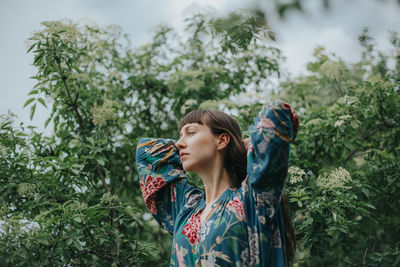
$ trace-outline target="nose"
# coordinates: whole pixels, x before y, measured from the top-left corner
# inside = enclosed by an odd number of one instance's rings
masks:
[[[176,143],[176,147],[179,149],[177,150],[181,150],[184,146],[184,144],[182,138],[179,138],[177,142]]]

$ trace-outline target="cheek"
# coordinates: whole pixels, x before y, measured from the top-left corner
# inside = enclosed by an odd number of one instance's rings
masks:
[[[216,149],[216,145],[214,145],[214,140],[210,139],[210,137],[206,136],[199,136],[199,137],[193,140],[193,153],[194,153],[200,157],[202,158],[206,158],[213,157],[215,153]]]
[[[203,135],[199,135],[194,137],[189,141],[189,139],[187,143],[189,150],[190,156],[183,160],[182,164],[185,171],[195,171],[202,166],[206,165],[215,158],[216,149],[216,145],[214,145],[214,140],[208,136]]]
[[[210,139],[209,136],[203,133],[199,133],[193,137],[191,141],[193,146],[197,147],[201,147],[205,146],[209,147],[212,144]]]

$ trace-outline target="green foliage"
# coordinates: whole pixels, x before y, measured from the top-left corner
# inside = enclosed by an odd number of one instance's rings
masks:
[[[307,15],[307,12],[303,12],[308,10],[310,6],[311,5],[307,5],[305,0],[273,0],[275,1],[271,1],[270,6],[273,10],[275,14],[276,12],[282,20],[283,19],[293,14],[293,12],[298,12],[304,14],[302,15]],[[330,0],[321,0],[323,1],[319,1],[321,6],[321,11],[330,11],[332,5],[336,1]],[[377,1],[386,3],[388,1],[375,0]]]
[[[134,161],[137,138],[148,136],[178,138],[177,123],[184,113],[207,103],[224,100],[230,106],[229,97],[244,92],[250,84],[258,85],[268,83],[271,76],[279,76],[278,65],[280,58],[279,50],[267,47],[258,40],[262,25],[256,25],[256,20],[238,13],[225,24],[224,29],[218,28],[225,19],[208,20],[206,15],[197,15],[187,20],[186,37],[178,36],[172,29],[162,26],[157,30],[151,43],[135,49],[131,48],[128,40],[117,27],[102,27],[87,23],[78,24],[68,20],[42,22],[43,28],[31,35],[28,52],[33,53],[37,74],[32,77],[36,83],[24,105],[31,108],[31,118],[34,114],[37,103],[51,109],[51,114],[44,125],[53,125],[53,134],[48,138],[31,127],[15,127],[10,116],[3,116],[0,125],[1,144],[0,175],[0,259],[7,265],[99,265],[126,266],[146,264],[168,265],[171,239],[149,216],[143,202]],[[199,186],[199,179],[193,174],[191,180]]]
[[[114,262],[123,265],[135,265],[149,252],[149,245],[139,240],[140,231],[144,228],[140,210],[128,203],[123,203],[117,196],[99,189],[99,181],[90,176],[90,165],[100,161],[101,157],[95,156],[98,148],[87,144],[56,144],[55,138],[46,138],[32,129],[28,135],[23,132],[24,128],[18,129],[14,128],[10,116],[2,116],[0,123],[1,149],[0,174],[0,201],[1,205],[0,258],[7,266],[32,265],[43,265],[47,266],[69,264],[77,265],[84,264],[104,264]],[[82,150],[87,154],[86,158],[81,155]]]
[[[366,29],[359,38],[364,49],[362,60],[355,64],[348,64],[341,59],[328,54],[321,48],[316,48],[315,61],[308,64],[309,74],[282,83],[279,97],[290,100],[301,113],[301,128],[292,150],[292,168],[286,190],[289,195],[298,240],[300,245],[296,261],[307,266],[336,265],[344,266],[365,264],[375,266],[393,266],[400,261],[398,251],[400,226],[398,217],[400,204],[399,191],[400,187],[399,150],[400,131],[399,58],[374,49],[372,38]],[[398,36],[393,33],[391,38],[396,52],[399,48]],[[387,62],[391,57],[393,62]]]
[[[178,137],[177,125],[180,118],[194,108],[217,108],[232,114],[246,130],[262,105],[273,98],[280,98],[292,104],[300,114],[301,126],[298,136],[292,146],[291,163],[286,191],[289,197],[298,243],[295,264],[303,266],[358,265],[390,266],[399,262],[398,244],[400,195],[399,132],[399,94],[400,60],[398,53],[394,55],[375,50],[372,39],[365,30],[359,38],[364,48],[363,58],[358,64],[350,64],[317,48],[312,62],[307,65],[309,74],[281,81],[278,92],[271,90],[280,75],[279,65],[282,60],[278,49],[269,47],[265,38],[273,38],[261,14],[234,13],[225,18],[216,18],[200,14],[187,19],[185,32],[181,37],[170,28],[160,26],[149,44],[133,49],[118,27],[101,27],[88,23],[77,24],[70,21],[43,22],[43,28],[32,35],[28,52],[33,53],[37,74],[32,78],[37,81],[24,106],[29,107],[33,117],[37,103],[51,109],[51,114],[44,125],[53,125],[53,134],[48,138],[31,127],[15,126],[13,115],[2,115],[0,124],[0,258],[7,266],[44,265],[100,265],[123,266],[156,264],[168,267],[171,237],[160,228],[147,212],[143,202],[134,161],[137,139],[141,137]],[[398,52],[400,43],[397,33],[392,33],[390,41]],[[198,177],[191,173],[189,179],[196,185],[200,185]],[[271,99],[261,98],[269,92]]]

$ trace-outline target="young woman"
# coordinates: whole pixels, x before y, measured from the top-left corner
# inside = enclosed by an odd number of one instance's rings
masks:
[[[285,237],[284,211],[281,206],[282,189],[288,168],[289,158],[289,144],[296,136],[299,122],[298,117],[289,104],[278,101],[263,108],[249,129],[250,137],[243,141],[239,125],[233,118],[222,112],[214,110],[196,110],[188,113],[179,124],[180,139],[176,142],[170,139],[150,138],[140,138],[137,148],[136,160],[144,201],[149,211],[164,229],[173,234],[171,266],[287,266],[288,242]],[[193,172],[199,175],[204,185],[204,192],[188,184],[186,178],[186,172]]]

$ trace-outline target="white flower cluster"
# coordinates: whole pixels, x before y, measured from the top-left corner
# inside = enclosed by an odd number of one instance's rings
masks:
[[[290,173],[290,178],[289,180],[290,184],[293,184],[304,181],[303,180],[303,178],[306,174],[304,170],[300,168],[293,166],[291,166],[288,171],[289,175]]]
[[[0,156],[4,158],[5,156],[6,158],[7,152],[7,147],[3,146],[5,145],[0,144]]]
[[[100,127],[104,126],[108,120],[112,119],[114,116],[113,102],[110,100],[106,99],[103,104],[102,106],[97,106],[96,104],[91,108],[92,118],[93,124]]]
[[[4,215],[8,213],[8,207],[5,205],[1,206],[0,207],[0,218],[3,218]],[[1,229],[0,232],[1,234]]]
[[[204,81],[203,81],[199,79],[195,79],[191,80],[184,80],[184,82],[185,90],[190,91],[199,91],[205,85]]]
[[[203,80],[201,80],[201,76],[203,75],[203,72],[199,71],[178,71],[171,75],[169,79],[168,84],[170,86],[175,87],[178,85],[182,86],[183,84],[183,92],[196,91],[200,90],[205,84]]]
[[[337,102],[338,104],[345,105],[352,105],[360,101],[359,100],[357,97],[353,96],[351,96],[345,95],[345,96],[338,99]]]
[[[340,127],[344,122],[343,120],[339,120],[335,122],[334,126],[336,127]]]
[[[352,118],[351,115],[344,115],[342,116],[339,117],[339,120],[336,121],[334,125],[336,127],[340,127],[345,121],[346,120]]]
[[[331,78],[338,78],[340,74],[340,71],[343,67],[341,63],[336,61],[331,60],[327,60],[321,65],[320,69],[321,73]]]
[[[74,201],[66,207],[70,212],[81,212],[83,210],[87,209],[88,207],[87,203],[76,201]]]
[[[307,126],[317,126],[321,124],[323,122],[322,119],[318,118],[314,119],[313,119],[307,122],[306,125]]]
[[[352,181],[350,173],[345,169],[341,167],[338,168],[328,173],[323,173],[318,176],[316,184],[320,187],[324,189],[331,190],[346,190],[351,188],[351,186],[346,186],[346,184]]]
[[[346,120],[352,118],[352,116],[350,115],[342,115],[344,116],[340,116],[339,119]]]
[[[33,184],[24,183],[19,186],[17,190],[18,195],[27,197],[28,198],[33,198],[36,192],[36,186],[37,185]]]
[[[196,104],[197,104],[197,100],[193,99],[188,99],[181,108],[180,112],[182,113],[180,114],[186,114],[186,111],[192,106]]]
[[[46,41],[49,45],[53,45],[53,38],[61,41],[67,43],[76,43],[77,40],[81,35],[77,26],[78,25],[69,20],[63,20],[61,21],[45,21],[41,23],[45,28],[45,30],[35,31],[32,36],[27,43],[28,46],[32,44],[35,41]]]
[[[121,202],[120,201],[120,200],[118,196],[117,195],[113,195],[109,192],[104,194],[103,195],[100,200],[103,203],[112,204]]]
[[[82,73],[70,73],[68,79],[72,79],[82,82],[86,83],[90,83],[91,81],[91,80],[88,74]],[[67,65],[64,63],[63,63],[63,64]]]
[[[237,106],[234,102],[229,99],[224,99],[222,100],[207,100],[201,103],[199,107],[201,109],[214,109],[224,111],[228,113],[229,115],[229,109],[233,109],[237,108]]]

